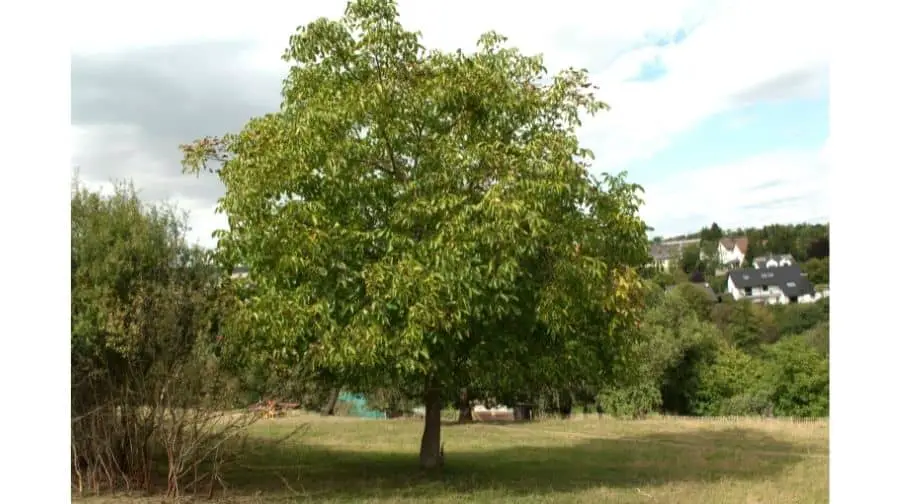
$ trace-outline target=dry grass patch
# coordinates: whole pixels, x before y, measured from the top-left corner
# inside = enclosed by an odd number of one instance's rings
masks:
[[[294,442],[253,453],[227,476],[230,487],[227,493],[216,497],[219,501],[243,504],[270,502],[361,502],[384,503],[414,502],[607,503],[822,503],[828,500],[828,422],[797,422],[781,420],[730,419],[717,421],[670,418],[627,421],[589,417],[566,421],[552,420],[523,424],[490,424],[448,425],[444,430],[447,465],[441,474],[427,475],[418,470],[416,456],[422,425],[418,420],[360,420],[301,415],[259,422],[252,435],[260,441],[286,435],[302,423],[309,424],[306,433]],[[160,498],[116,497],[79,499],[94,504],[132,504],[158,502]]]

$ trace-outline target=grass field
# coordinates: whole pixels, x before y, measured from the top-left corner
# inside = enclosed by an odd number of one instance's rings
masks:
[[[441,474],[427,475],[417,469],[417,450],[422,428],[420,420],[362,420],[299,415],[260,422],[254,426],[253,435],[261,440],[287,435],[300,424],[309,424],[302,433],[274,449],[257,449],[227,475],[229,490],[216,493],[215,501],[243,504],[313,501],[317,502],[426,503],[472,502],[511,503],[626,503],[741,504],[820,503],[828,502],[828,423],[762,419],[704,420],[657,418],[639,421],[600,419],[594,416],[519,424],[446,425],[443,431],[446,465]],[[87,497],[76,501],[93,504],[139,504],[160,502],[160,497]]]

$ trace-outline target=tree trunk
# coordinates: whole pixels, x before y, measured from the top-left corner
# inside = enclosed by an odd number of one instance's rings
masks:
[[[533,409],[532,405],[523,403],[515,406],[513,410],[514,412],[514,421],[531,421],[533,417]]]
[[[335,387],[330,390],[328,399],[326,403],[321,412],[322,416],[333,416],[335,413],[336,405],[339,397],[340,391],[340,387]]]
[[[435,387],[429,386],[426,391],[424,399],[425,401],[425,426],[420,447],[420,466],[426,470],[431,470],[439,467],[443,465],[443,455],[441,447],[441,390]]]
[[[461,424],[470,423],[474,422],[471,402],[469,399],[467,388],[462,388],[460,394],[458,405],[459,414],[458,421]]]
[[[572,414],[573,404],[571,397],[568,393],[560,396],[559,407],[559,413],[563,419],[570,419]]]

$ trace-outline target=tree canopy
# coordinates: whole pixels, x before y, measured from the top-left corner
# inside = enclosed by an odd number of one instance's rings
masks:
[[[607,108],[595,96],[585,70],[568,69],[549,76],[540,56],[525,56],[494,32],[482,36],[474,53],[425,50],[417,34],[401,27],[393,0],[360,0],[350,3],[340,20],[319,19],[296,30],[283,57],[292,65],[284,83],[281,110],[249,121],[240,132],[183,146],[187,171],[198,172],[211,165],[226,187],[219,207],[228,217],[229,229],[218,232],[218,255],[225,266],[246,265],[255,288],[239,311],[257,357],[277,365],[325,369],[349,383],[402,383],[421,391],[427,410],[420,463],[429,468],[440,463],[439,402],[476,378],[481,386],[508,390],[529,379],[560,383],[578,377],[610,381],[621,371],[636,331],[645,288],[637,269],[648,262],[647,228],[639,216],[640,188],[620,175],[589,175],[590,151],[580,146],[576,133],[582,115]]]

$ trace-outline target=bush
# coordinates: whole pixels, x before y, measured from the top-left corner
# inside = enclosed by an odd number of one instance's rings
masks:
[[[215,352],[230,298],[220,286],[217,271],[206,252],[185,244],[185,221],[171,208],[142,204],[131,186],[119,185],[110,197],[85,190],[75,183],[71,203],[72,234],[71,313],[71,440],[73,485],[77,491],[112,489],[150,489],[157,458],[164,455],[167,463],[167,493],[174,496],[203,482],[211,491],[213,483],[221,483],[219,469],[233,452],[229,449],[255,419],[253,415],[224,415],[221,411],[233,404],[236,382],[224,369]]]
[[[770,307],[774,316],[779,333],[781,337],[800,334],[811,329],[822,322],[827,322],[829,318],[829,299],[824,299],[814,303],[778,305]]]
[[[694,404],[695,410],[699,415],[717,416],[739,414],[745,414],[749,412],[760,413],[770,405],[768,400],[769,394],[763,387],[766,368],[762,361],[736,348],[723,344],[717,350],[714,360],[703,364],[698,371],[698,387]]]
[[[731,303],[722,303],[714,305],[711,311],[711,319],[722,331],[728,341],[743,351],[751,353],[757,353],[763,344],[772,343],[778,340],[779,336],[778,326],[771,306],[757,304],[744,300]]]
[[[714,325],[699,320],[698,313],[704,313],[702,306],[710,301],[704,292],[691,284],[668,292],[659,304],[647,310],[642,329],[644,334],[634,349],[634,364],[630,367],[631,375],[626,382],[601,388],[598,400],[603,410],[615,416],[638,417],[663,408],[671,412],[686,413],[691,410],[696,381],[696,370],[699,363],[707,360],[720,337]],[[702,297],[695,297],[698,292]]]
[[[689,310],[696,315],[699,320],[709,322],[712,308],[716,301],[711,299],[707,290],[696,284],[688,283],[683,283],[676,286],[672,289],[671,293],[680,297],[685,309]]]
[[[829,414],[829,360],[814,348],[807,344],[805,338],[798,336],[787,338],[766,349],[767,369],[765,380],[772,393],[775,414],[779,416],[812,417],[823,417]]]
[[[806,274],[809,281],[814,284],[829,284],[829,260],[828,256],[823,258],[814,258],[810,259],[805,262],[800,264],[801,270]]]
[[[773,413],[773,403],[769,393],[759,390],[752,392],[739,394],[735,396],[722,400],[718,409],[719,414],[723,416],[749,416],[758,415],[771,416]]]
[[[649,379],[638,383],[602,391],[597,397],[597,401],[604,412],[616,417],[631,418],[642,418],[652,412],[657,411],[662,404],[662,398],[658,384]]]
[[[727,276],[724,275],[720,276],[714,276],[710,275],[707,280],[707,282],[712,290],[718,294],[724,294],[727,290]]]
[[[709,365],[715,358],[717,347],[720,337],[714,327],[706,326],[706,330],[697,336],[695,340],[684,346],[680,356],[665,372],[661,386],[662,402],[662,409],[668,413],[680,415],[694,415],[698,414],[696,402],[700,381],[699,373],[703,366]]]
[[[827,359],[829,355],[830,337],[829,322],[825,321],[818,324],[811,329],[803,333],[801,336],[807,345],[816,350],[822,356]]]

